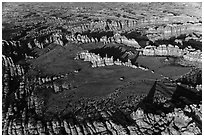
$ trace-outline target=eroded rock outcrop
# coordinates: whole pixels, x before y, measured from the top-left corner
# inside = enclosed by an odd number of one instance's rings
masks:
[[[171,134],[194,135],[202,134],[202,84],[201,69],[195,69],[175,80],[166,83],[161,80],[156,81],[149,92],[142,94],[126,94],[125,89],[135,84],[134,81],[127,82],[116,89],[109,94],[103,97],[81,98],[76,100],[75,90],[78,88],[64,78],[71,78],[71,74],[80,74],[80,69],[73,70],[69,73],[65,74],[51,75],[42,75],[41,71],[37,71],[38,75],[27,77],[26,73],[29,68],[26,63],[33,60],[55,48],[55,45],[49,45],[54,43],[60,46],[69,46],[74,43],[74,48],[82,47],[87,44],[94,44],[95,47],[88,52],[78,54],[78,58],[83,59],[92,63],[92,67],[96,67],[112,65],[121,65],[138,69],[149,70],[144,66],[139,66],[136,61],[139,55],[152,56],[168,56],[179,57],[183,62],[184,66],[190,62],[197,62],[201,64],[202,52],[201,53],[202,39],[201,29],[202,25],[202,18],[191,10],[200,10],[199,6],[192,6],[185,4],[173,7],[174,3],[155,3],[160,8],[156,9],[153,2],[148,5],[131,5],[121,4],[115,7],[102,5],[103,9],[95,10],[91,5],[85,6],[71,6],[68,11],[66,7],[50,6],[46,3],[45,5],[25,4],[10,3],[8,7],[3,7],[4,27],[10,31],[2,31],[5,40],[2,41],[2,48],[3,52],[2,61],[2,134],[9,135],[100,135],[106,134],[115,135]],[[57,95],[64,94],[64,90],[71,94],[66,96],[63,105],[53,104],[51,102],[57,98],[50,98],[51,94]],[[120,77],[120,82],[125,81],[125,77]],[[183,9],[187,10],[190,7],[191,12],[183,11]],[[102,48],[98,44],[103,43]],[[109,48],[109,44],[115,45]],[[140,6],[145,9],[140,10]],[[137,9],[136,13],[133,9]]]

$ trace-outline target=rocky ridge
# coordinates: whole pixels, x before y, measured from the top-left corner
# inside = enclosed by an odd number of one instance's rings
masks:
[[[68,19],[67,21],[60,17],[47,17],[44,21],[40,20],[31,24],[30,26],[38,26],[41,22],[47,24],[55,23],[44,29],[39,28],[28,30],[26,29],[14,34],[16,38],[3,40],[2,43],[3,54],[2,59],[2,73],[3,83],[2,88],[3,94],[2,101],[2,134],[17,135],[28,134],[32,135],[45,134],[67,134],[71,135],[104,134],[180,134],[202,134],[202,100],[200,97],[203,90],[198,90],[194,92],[191,91],[202,84],[201,77],[201,69],[193,70],[180,78],[171,83],[160,81],[155,82],[147,95],[129,95],[121,101],[120,98],[125,94],[122,89],[138,83],[131,82],[124,85],[103,98],[82,98],[78,101],[73,101],[74,95],[70,95],[71,100],[67,104],[68,112],[64,110],[54,114],[49,114],[45,107],[47,102],[46,98],[49,94],[38,96],[35,92],[47,90],[56,94],[60,93],[64,90],[69,90],[74,88],[71,84],[57,83],[56,81],[65,77],[69,77],[69,74],[64,75],[27,78],[26,73],[29,68],[26,64],[21,63],[22,60],[30,60],[40,57],[35,51],[42,50],[49,46],[52,42],[67,47],[70,43],[74,43],[78,46],[88,43],[118,43],[123,44],[128,47],[132,47],[139,51],[145,55],[151,55],[166,56],[171,53],[175,56],[180,56],[188,62],[201,62],[201,51],[199,50],[201,45],[202,33],[200,36],[200,29],[203,21],[199,18],[189,16],[187,20],[185,15],[175,15],[168,12],[168,16],[158,17],[152,16],[148,16],[142,19],[130,19],[129,17],[124,20],[118,19],[107,20],[102,18],[97,20],[92,20],[85,23],[74,24],[81,21],[79,17],[74,21]],[[185,89],[186,96],[181,92],[175,91],[166,97],[162,94],[165,89],[162,85],[169,87],[180,87],[179,83],[191,85]],[[172,37],[175,40],[173,46],[164,46],[157,41],[161,40],[170,42]],[[17,28],[23,24],[30,24],[30,21],[21,22],[19,18],[16,22]],[[3,12],[10,16],[25,16],[22,14],[9,14],[9,8]],[[134,34],[136,30],[137,37],[134,38],[127,34]],[[168,52],[168,47],[172,47],[173,52]],[[148,49],[149,44],[155,46],[154,48]],[[194,95],[197,100],[193,100],[190,95]],[[80,9],[74,9],[73,12],[78,11]],[[179,38],[185,34],[185,38]],[[184,48],[187,44],[190,48]],[[173,101],[176,97],[177,102]],[[175,52],[180,50],[179,54]]]

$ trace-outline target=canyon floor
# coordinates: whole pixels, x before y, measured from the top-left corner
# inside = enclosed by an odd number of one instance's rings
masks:
[[[183,57],[193,52],[193,57],[197,58],[196,53],[202,53],[202,7],[201,3],[169,3],[165,2],[161,3],[125,3],[99,2],[93,3],[88,2],[82,3],[42,3],[4,2],[2,6],[2,134],[7,135],[99,135],[195,135],[202,135],[202,62],[189,60]],[[144,48],[152,45],[156,47],[169,44],[176,46],[184,52],[182,56],[158,55],[143,55]],[[93,67],[94,56],[98,56],[105,65]],[[88,60],[77,58],[82,51],[92,56]],[[107,65],[103,58],[121,62],[113,65]],[[130,65],[126,65],[129,60]],[[160,49],[162,54],[164,50]]]

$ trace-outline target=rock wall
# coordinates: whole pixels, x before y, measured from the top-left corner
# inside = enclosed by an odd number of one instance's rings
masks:
[[[24,5],[24,9],[14,3],[15,10],[10,13],[9,8],[4,10],[3,18],[6,14],[15,21],[6,20],[6,24],[14,22],[13,30],[23,29],[21,31],[9,33],[9,37],[14,36],[9,40],[3,40],[2,51],[3,49],[2,64],[2,134],[9,135],[66,135],[93,135],[114,134],[118,135],[167,134],[180,134],[184,135],[189,134],[195,135],[202,134],[202,101],[201,97],[202,91],[202,81],[201,70],[194,70],[179,78],[173,83],[161,83],[158,90],[159,82],[155,83],[147,95],[131,95],[121,100],[126,93],[122,92],[124,88],[136,83],[128,83],[114,91],[105,98],[92,98],[94,99],[85,98],[72,103],[72,96],[69,97],[71,103],[67,106],[71,112],[64,116],[62,112],[51,114],[47,112],[46,101],[50,94],[60,94],[59,92],[73,88],[71,83],[62,82],[58,82],[61,78],[68,77],[68,75],[37,77],[27,78],[26,75],[27,68],[17,61],[36,58],[35,50],[42,50],[52,43],[58,44],[62,46],[68,46],[68,42],[76,43],[78,45],[88,43],[95,43],[102,42],[104,45],[110,43],[119,43],[138,50],[144,55],[151,56],[175,56],[191,62],[198,62],[202,63],[201,56],[201,51],[185,47],[181,49],[176,46],[169,45],[151,46],[156,44],[159,40],[166,40],[175,39],[176,45],[191,45],[192,42],[198,50],[202,44],[202,35],[200,33],[202,26],[202,19],[188,15],[183,15],[178,13],[177,8],[164,9],[160,15],[156,14],[151,10],[149,14],[138,9],[137,13],[132,12],[134,17],[123,16],[112,19],[107,19],[109,14],[103,14],[96,19],[91,16],[84,19],[76,17],[80,14],[79,7],[70,10],[77,16],[70,16],[60,17],[54,17],[51,12],[41,14],[41,10],[48,8],[42,6],[35,9],[33,5],[30,8]],[[79,58],[92,62],[93,67],[109,65],[122,65],[147,70],[149,69],[140,66],[136,66],[130,61],[129,56],[131,52],[127,51],[120,47],[121,52],[125,51],[121,58],[114,60],[114,58],[102,57],[92,53],[88,53],[84,55],[80,54]],[[186,88],[179,88],[173,93],[169,93],[164,84],[171,88],[175,86],[179,87],[183,84],[190,85]],[[36,13],[37,18],[26,18],[31,15],[29,9],[34,9]],[[123,34],[130,34],[135,31],[141,32],[137,37],[131,37]],[[26,9],[30,15],[21,14],[15,11],[19,8],[23,11]],[[181,40],[184,34],[186,35],[190,34],[195,36],[185,36],[185,40]],[[162,95],[163,90],[168,94],[173,94],[166,96]],[[188,90],[197,89],[194,94]],[[120,59],[128,57],[127,62]],[[38,96],[37,92],[42,94],[45,96]],[[127,9],[120,7],[122,12]],[[134,59],[138,57],[137,55],[132,55]],[[187,6],[182,4],[182,9]],[[58,10],[64,10],[61,6]],[[64,11],[70,11],[66,7]],[[155,9],[157,13],[161,9]],[[72,73],[78,73],[77,69]],[[48,89],[51,92],[43,92]],[[84,9],[86,15],[87,9]],[[148,9],[152,9],[145,5]],[[110,11],[108,7],[107,13]],[[166,4],[171,6],[171,3]]]
[[[185,60],[195,62],[202,62],[202,52],[199,50],[192,51],[192,48],[188,49],[189,48],[181,49],[177,46],[174,46],[170,44],[169,45],[165,46],[167,45],[159,45],[158,47],[154,46],[147,46],[143,49],[141,54],[147,56],[168,56],[179,57],[183,57]]]

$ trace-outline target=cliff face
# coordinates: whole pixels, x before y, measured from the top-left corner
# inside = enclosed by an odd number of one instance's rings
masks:
[[[202,41],[202,30],[201,5],[194,3],[53,3],[10,3],[3,4],[3,17],[2,64],[2,134],[9,135],[108,135],[147,135],[160,134],[195,135],[202,134],[202,73],[201,69]],[[191,71],[186,73],[180,68],[194,66]],[[171,58],[175,58],[176,62],[171,63]],[[171,70],[172,65],[175,69],[176,73]],[[175,73],[175,77],[172,76],[168,73]],[[163,60],[158,62],[158,58]]]

